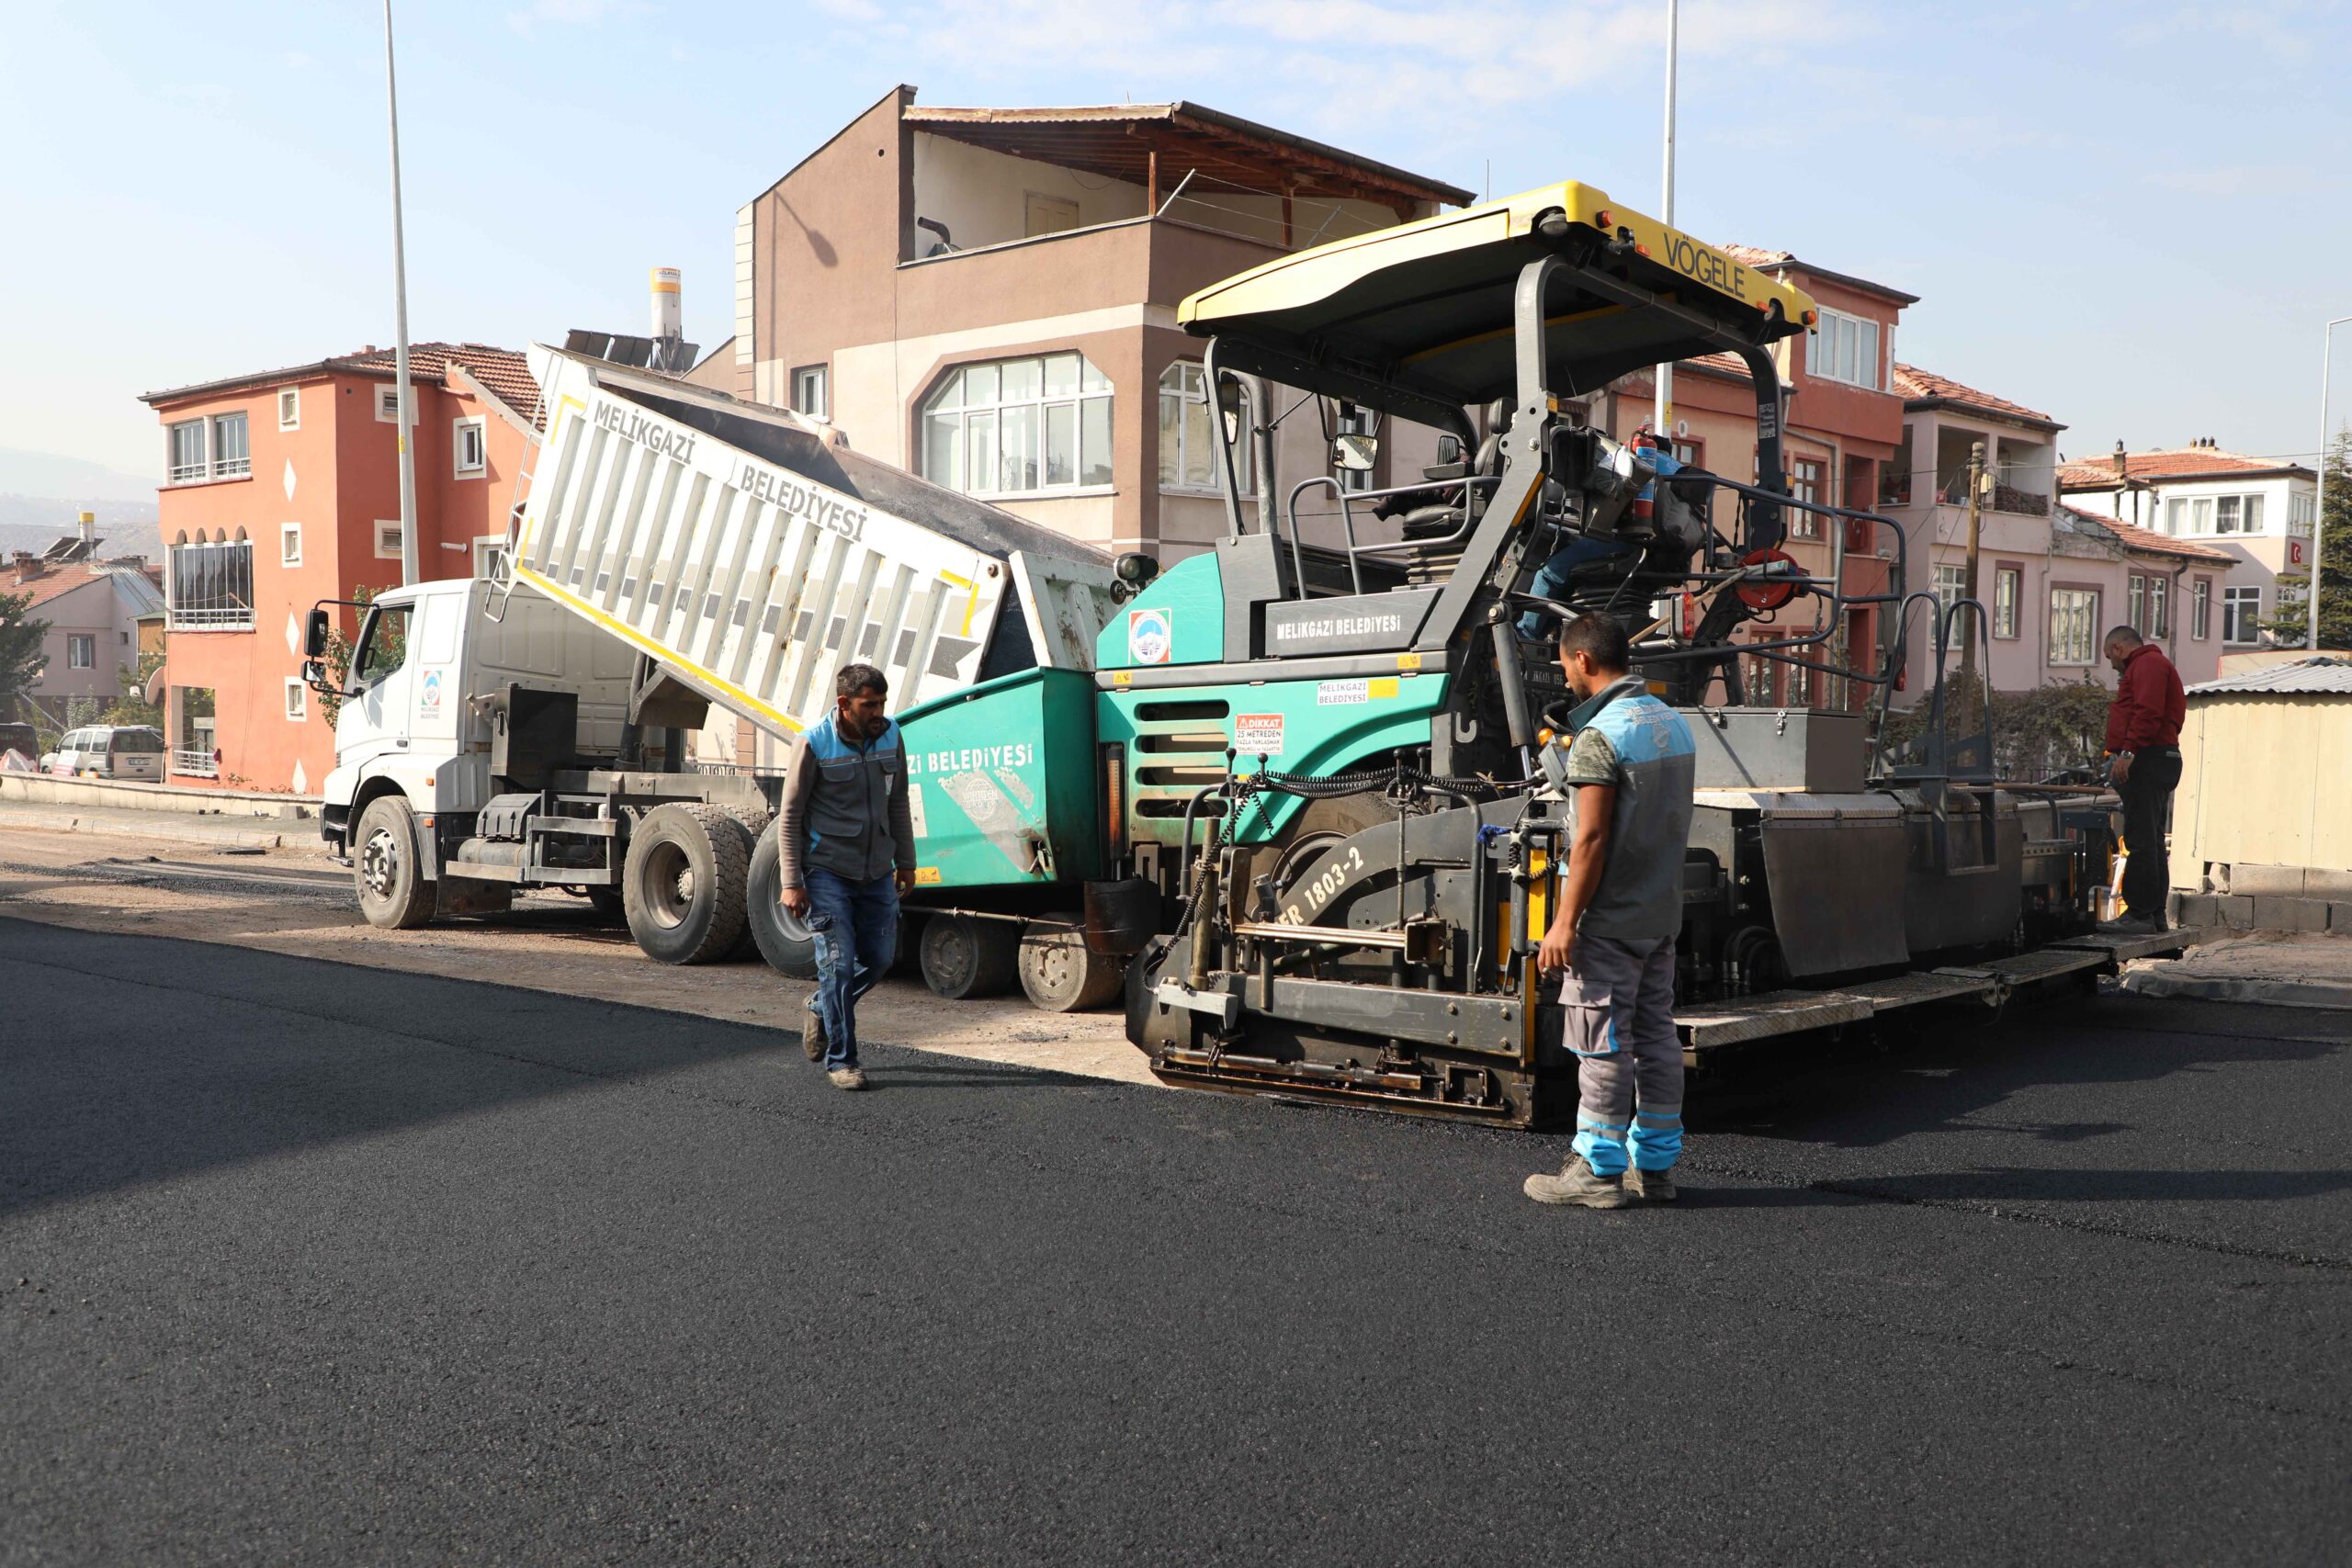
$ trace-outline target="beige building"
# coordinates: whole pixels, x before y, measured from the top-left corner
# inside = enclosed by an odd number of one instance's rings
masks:
[[[1188,103],[1071,108],[929,108],[898,87],[738,212],[731,392],[832,423],[854,447],[1101,547],[1182,554],[1223,534],[1198,341],[1178,330],[1174,307],[1192,291],[1286,253],[1469,203],[1473,193]],[[1343,411],[1310,402],[1281,422],[1274,464],[1280,489],[1329,469],[1328,435]],[[1389,439],[1365,488],[1417,478],[1435,438]],[[1238,476],[1253,510],[1265,478],[1249,455]],[[1278,417],[1298,400],[1262,387],[1257,393]],[[713,362],[692,376],[709,385]]]

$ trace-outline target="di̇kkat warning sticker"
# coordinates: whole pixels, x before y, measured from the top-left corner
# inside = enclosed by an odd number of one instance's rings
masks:
[[[1234,746],[1236,751],[1245,756],[1277,755],[1284,750],[1284,716],[1280,714],[1241,714],[1235,717]]]

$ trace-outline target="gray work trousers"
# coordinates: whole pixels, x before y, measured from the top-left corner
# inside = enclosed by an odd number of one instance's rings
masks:
[[[1579,1105],[1574,1146],[1599,1176],[1621,1175],[1630,1161],[1645,1172],[1670,1169],[1681,1155],[1684,1067],[1673,1011],[1676,950],[1674,938],[1625,940],[1578,934],[1562,991],[1567,1048],[1579,1057]]]

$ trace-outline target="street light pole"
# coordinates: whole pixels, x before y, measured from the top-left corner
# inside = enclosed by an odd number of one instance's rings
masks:
[[[2323,382],[2320,407],[2321,443],[2316,464],[2317,481],[2307,597],[2306,650],[2317,650],[2322,557],[2325,527],[2324,504],[2330,453],[2328,413],[2333,334],[2335,328],[2352,320],[2352,315],[2328,321],[2323,331]]]
[[[1663,202],[1662,220],[1670,229],[1674,221],[1676,101],[1679,39],[1679,0],[1667,0],[1667,37],[1663,153]],[[1672,365],[1663,363],[1654,369],[1655,402],[1652,429],[1665,451],[1673,452],[1671,425]]]
[[[404,250],[392,27],[391,0],[383,0],[390,133],[396,316],[395,369],[397,385],[397,444],[400,503],[401,575],[404,585],[420,580],[412,435],[414,426],[413,394],[410,378],[409,337],[406,307]]]

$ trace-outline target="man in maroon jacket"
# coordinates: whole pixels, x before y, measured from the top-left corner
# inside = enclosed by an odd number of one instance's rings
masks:
[[[2122,625],[2107,633],[2104,655],[2118,673],[2118,689],[2108,717],[2104,747],[2111,761],[2109,777],[2121,796],[2127,859],[2123,880],[2124,914],[2098,928],[2110,934],[2133,934],[2164,930],[2164,903],[2169,885],[2166,834],[2171,797],[2179,781],[2182,763],[2177,743],[2185,713],[2184,688],[2176,670],[2160,648],[2145,643],[2134,628]]]

